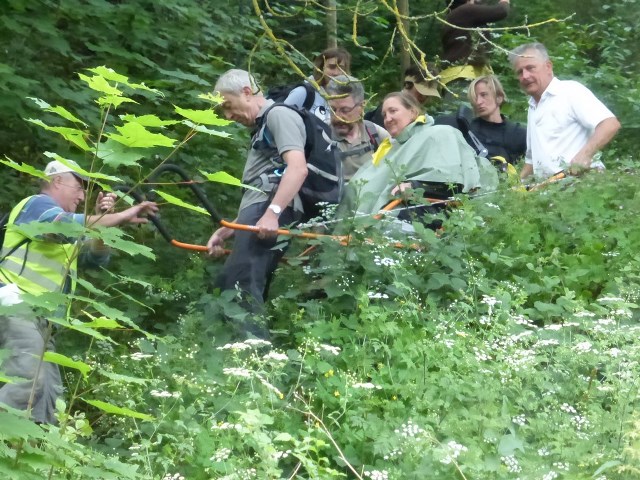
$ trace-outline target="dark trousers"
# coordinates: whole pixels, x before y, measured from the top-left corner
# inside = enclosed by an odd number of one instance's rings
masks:
[[[249,312],[257,315],[264,313],[264,306],[270,281],[279,261],[284,254],[288,244],[280,245],[278,249],[274,249],[277,243],[277,237],[262,239],[258,238],[257,234],[236,229],[231,254],[229,255],[217,280],[217,286],[222,290],[239,290],[243,296],[242,305]],[[237,223],[251,225],[255,225],[265,212],[270,202],[265,202],[257,204],[250,205],[239,212]],[[290,225],[294,221],[293,208],[285,208],[282,213],[279,220],[280,226]]]

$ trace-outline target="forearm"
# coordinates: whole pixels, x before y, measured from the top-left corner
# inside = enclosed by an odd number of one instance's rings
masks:
[[[525,163],[521,171],[520,178],[524,179],[528,177],[533,174],[533,168],[532,164]]]
[[[291,202],[302,186],[307,176],[308,172],[305,159],[303,153],[298,151],[285,152],[285,158],[287,162],[287,167],[284,173],[274,196],[271,202],[285,209]]]
[[[86,218],[86,224],[92,226],[97,225],[107,227],[111,227],[119,225],[127,220],[123,212],[114,213],[99,215],[88,215]]]
[[[582,149],[578,152],[574,158],[587,158],[591,159],[595,154],[612,140],[621,126],[616,117],[611,117],[602,121],[598,124],[589,140]]]

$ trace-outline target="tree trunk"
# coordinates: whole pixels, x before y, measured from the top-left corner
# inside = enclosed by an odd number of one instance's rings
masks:
[[[409,52],[409,46],[407,43],[405,38],[403,36],[402,41],[402,47],[400,56],[401,70],[401,74],[403,75],[405,70],[409,67],[411,62]],[[405,17],[409,16],[409,0],[398,0],[398,10],[401,15]],[[405,18],[401,19],[403,29],[409,37],[410,35],[410,26],[409,21]],[[404,79],[404,76],[401,78]]]
[[[326,28],[327,30],[327,48],[337,48],[337,15],[336,0],[326,0],[327,10]]]

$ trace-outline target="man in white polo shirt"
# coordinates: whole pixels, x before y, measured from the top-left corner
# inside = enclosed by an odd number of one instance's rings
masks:
[[[564,81],[554,77],[552,64],[545,46],[539,43],[531,43],[515,48],[510,55],[510,60],[523,90],[530,95],[527,125],[527,149],[524,166],[521,173],[521,178],[525,178],[533,174],[540,177],[548,177],[564,170],[574,173],[591,168],[605,168],[601,161],[594,161],[594,155],[602,148],[610,142],[620,128],[620,124],[613,113],[588,89],[578,82],[569,80]]]

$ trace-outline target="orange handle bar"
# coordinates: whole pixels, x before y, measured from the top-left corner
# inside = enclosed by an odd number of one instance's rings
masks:
[[[567,177],[567,174],[563,171],[560,172],[537,184],[531,185],[528,189],[527,187],[527,191],[534,191],[547,185],[558,181],[563,179]]]
[[[207,252],[208,250],[207,245],[199,245],[186,243],[178,241],[174,239],[169,242],[174,246],[180,248],[194,251]],[[223,253],[227,254],[231,253],[231,250],[225,249]]]
[[[331,238],[340,241],[344,241],[348,236],[342,236],[301,232],[297,233],[284,229],[279,229],[275,232],[279,235],[283,235],[301,238],[313,239],[322,238]],[[228,228],[256,233],[260,231],[258,227],[251,225],[240,224],[223,220],[220,221],[221,225]]]

